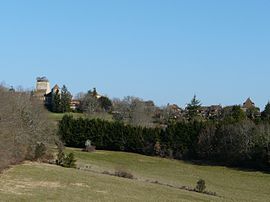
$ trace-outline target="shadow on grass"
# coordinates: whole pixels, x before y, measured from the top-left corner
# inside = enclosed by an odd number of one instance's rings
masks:
[[[266,166],[259,166],[251,163],[241,164],[233,164],[218,162],[203,160],[188,160],[186,159],[182,161],[186,162],[185,163],[193,165],[206,166],[220,166],[228,168],[239,171],[248,172],[261,172],[266,174],[270,174],[270,167]]]

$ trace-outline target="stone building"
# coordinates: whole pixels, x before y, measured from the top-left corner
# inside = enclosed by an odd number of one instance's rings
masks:
[[[243,103],[242,107],[241,107],[244,112],[246,112],[246,113],[249,118],[253,118],[253,119],[257,117],[261,116],[260,109],[261,108],[256,107],[255,103],[249,98]]]
[[[57,93],[57,91],[60,95],[61,97],[61,88],[56,84],[51,90],[49,80],[45,77],[37,77],[36,82],[36,88],[33,92],[33,96],[37,98],[39,100],[43,102],[45,106],[49,107],[52,103],[53,94]],[[70,104],[70,108],[73,110],[77,110],[79,108],[80,102],[79,100],[72,100]],[[101,97],[96,91],[96,89],[94,89],[93,93],[95,93],[95,95],[97,98]]]
[[[49,93],[50,93],[51,89],[50,90],[50,85],[49,80],[45,77],[37,77],[36,82],[36,90],[35,88],[33,95],[34,93],[34,95],[38,100],[46,102],[45,101],[45,95]]]
[[[61,90],[59,86],[56,84],[50,91],[50,92],[44,95],[45,98],[44,103],[46,107],[47,105],[47,107],[51,105],[52,101],[53,94],[57,93],[61,94]]]

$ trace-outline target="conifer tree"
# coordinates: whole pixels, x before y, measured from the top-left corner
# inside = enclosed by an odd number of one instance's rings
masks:
[[[56,90],[56,92],[52,92],[52,97],[51,110],[52,112],[59,113],[61,112],[61,98],[59,90]]]
[[[266,120],[269,120],[270,118],[270,102],[268,102],[265,107],[264,111],[262,113],[262,118]]]
[[[191,101],[187,106],[188,116],[190,120],[191,120],[198,116],[200,108],[201,108],[201,104],[199,100],[195,97],[197,96],[195,94]]]
[[[72,97],[71,93],[70,93],[65,85],[63,85],[61,95],[61,99],[60,103],[61,111],[62,113],[69,112],[71,108],[70,109],[70,105],[72,98]]]

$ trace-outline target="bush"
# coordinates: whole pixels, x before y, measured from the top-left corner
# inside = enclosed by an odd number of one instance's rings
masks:
[[[115,176],[129,179],[134,179],[134,177],[130,172],[120,169],[122,170],[119,170],[115,171]]]
[[[58,157],[56,161],[56,164],[63,167],[70,168],[76,168],[76,162],[75,157],[73,153],[69,153],[67,156],[64,152],[61,152],[57,154]]]
[[[35,150],[35,158],[34,156],[35,160],[41,159],[46,153],[47,149],[45,145],[46,144],[41,143],[37,143]]]
[[[203,193],[205,191],[206,187],[205,180],[201,179],[197,182],[196,191],[197,191],[201,193]]]
[[[58,143],[57,144],[58,152],[57,157],[56,164],[63,167],[70,168],[76,168],[76,161],[73,153],[69,153],[67,156],[64,152],[64,147],[62,143],[60,142]]]
[[[65,157],[64,148],[63,144],[60,142],[58,142],[57,145],[58,152],[57,155],[56,164],[60,166],[62,166],[64,162]]]
[[[41,159],[40,157],[40,161],[43,163],[54,164],[55,163],[55,159],[53,154],[49,152],[46,152],[42,157]]]
[[[69,153],[68,155],[65,155],[62,166],[68,168],[76,168],[76,161],[73,153]]]

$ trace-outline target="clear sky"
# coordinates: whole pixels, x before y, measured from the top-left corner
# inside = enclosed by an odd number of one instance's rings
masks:
[[[36,76],[47,76],[53,86],[56,82],[60,85],[66,84],[73,94],[96,87],[98,91],[111,97],[122,97],[128,95],[137,96],[147,100],[152,99],[159,105],[164,105],[168,103],[175,103],[183,107],[195,93],[204,105],[217,104],[227,105],[234,104],[241,104],[247,97],[251,97],[258,106],[263,107],[270,98],[270,0],[264,0],[111,0],[76,0],[49,0],[43,1],[16,0],[1,1],[0,10],[0,80],[14,86],[22,86],[26,88],[34,88]]]

